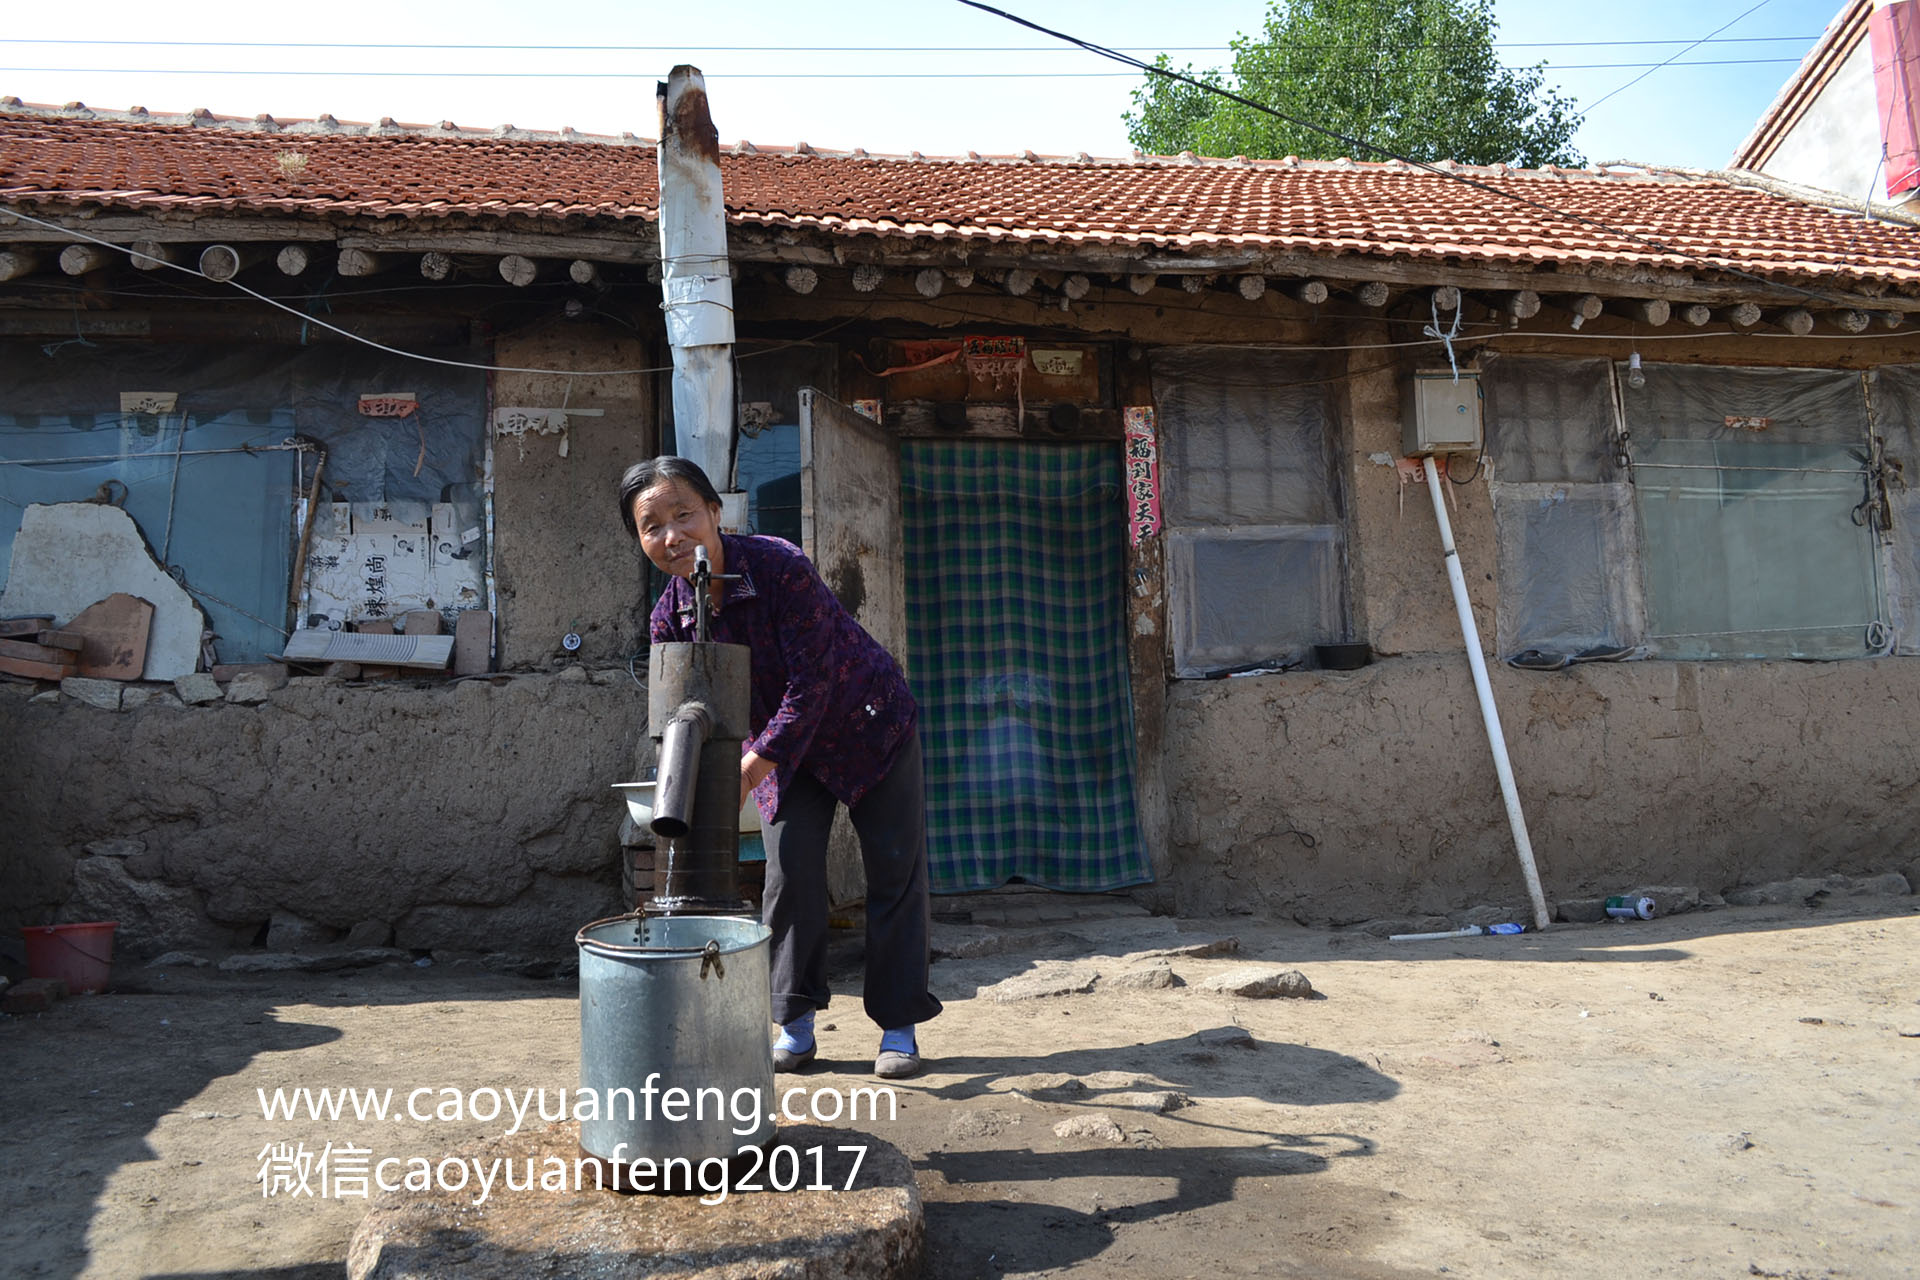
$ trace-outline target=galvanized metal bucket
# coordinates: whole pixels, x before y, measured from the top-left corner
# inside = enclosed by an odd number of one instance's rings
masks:
[[[764,1145],[773,1136],[774,1081],[768,1036],[770,1020],[769,930],[754,919],[701,916],[648,917],[637,914],[590,922],[575,935],[580,954],[581,1090],[594,1095],[592,1116],[581,1110],[580,1147],[588,1154],[615,1163],[683,1157],[692,1160],[731,1157],[744,1147]]]

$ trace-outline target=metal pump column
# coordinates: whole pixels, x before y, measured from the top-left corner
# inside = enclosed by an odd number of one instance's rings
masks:
[[[737,915],[751,911],[738,892],[740,747],[749,734],[750,650],[745,646],[710,642],[710,584],[727,576],[713,574],[703,548],[690,581],[696,604],[698,641],[654,644],[649,653],[649,732],[657,743],[658,778],[651,830],[665,847],[664,871],[645,909],[649,915]]]

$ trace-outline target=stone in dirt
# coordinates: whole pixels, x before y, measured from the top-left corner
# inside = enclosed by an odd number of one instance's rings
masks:
[[[1127,969],[1115,974],[1101,974],[1097,984],[1099,990],[1137,991],[1170,989],[1182,984],[1168,964],[1161,962]]]
[[[344,944],[350,948],[386,947],[392,938],[392,928],[387,922],[379,920],[363,920],[352,926],[343,940]]]
[[[1430,916],[1374,919],[1355,926],[1359,931],[1374,937],[1387,938],[1395,934],[1434,932],[1442,931],[1455,927],[1446,916]]]
[[[1048,949],[1074,948],[1083,949],[1089,945],[1086,939],[1063,931],[1010,930],[935,922],[930,933],[931,959],[971,959],[1014,952],[1029,954]]]
[[[148,962],[146,967],[151,969],[175,967],[207,967],[210,962],[203,957],[184,951],[169,951]]]
[[[256,705],[266,702],[276,687],[284,687],[284,681],[277,685],[265,676],[249,670],[236,676],[227,686],[226,699],[229,703],[244,705]]]
[[[1316,994],[1310,982],[1299,970],[1249,966],[1232,970],[1207,979],[1201,985],[1207,990],[1245,998],[1308,998]]]
[[[1113,1118],[1103,1113],[1073,1116],[1054,1125],[1053,1130],[1056,1136],[1065,1139],[1080,1139],[1120,1144],[1126,1142],[1126,1135]]]
[[[235,954],[221,961],[217,967],[222,971],[240,973],[261,973],[295,971],[320,973],[408,960],[411,953],[391,948],[364,948],[348,951],[326,951],[302,954],[282,952],[252,952]]]
[[[267,950],[278,952],[290,952],[330,944],[337,936],[336,931],[290,912],[276,910],[270,916],[266,941]]]
[[[201,705],[221,701],[224,695],[218,683],[210,673],[196,672],[180,676],[174,680],[174,692],[186,705]]]
[[[1078,1098],[1086,1094],[1088,1086],[1079,1078],[1066,1073],[1036,1073],[1022,1076],[1004,1077],[995,1082],[994,1089],[1009,1091],[1034,1101],[1060,1101]]]
[[[1100,975],[1097,968],[1089,965],[1055,962],[1040,962],[1032,971],[1009,978],[983,989],[981,993],[1000,1003],[1082,994],[1091,991]]]
[[[1210,1048],[1232,1047],[1250,1049],[1257,1049],[1257,1044],[1250,1032],[1240,1026],[1226,1026],[1215,1028],[1204,1029],[1195,1033],[1195,1039],[1202,1048]]]
[[[1126,958],[1130,960],[1140,960],[1186,958],[1206,958],[1235,953],[1239,948],[1239,939],[1233,935],[1165,947],[1151,949],[1129,954]]]
[[[958,1112],[948,1123],[946,1133],[949,1140],[963,1140],[996,1136],[1010,1126],[1021,1124],[1022,1120],[1018,1115],[992,1110],[970,1110]]]
[[[291,954],[269,952],[265,953],[241,953],[227,957],[219,963],[218,967],[222,972],[251,973],[288,971],[301,969],[307,958]]]
[[[124,686],[118,681],[76,676],[63,679],[60,683],[60,691],[63,697],[103,709],[119,711]]]
[[[1911,893],[1911,886],[1907,879],[1896,872],[1878,876],[1856,878],[1837,874],[1819,878],[1802,877],[1734,890],[1726,895],[1726,902],[1736,906],[1803,904],[1814,907],[1826,898],[1852,896],[1904,896]]]
[[[1103,1095],[1099,1100],[1103,1105],[1158,1114],[1164,1114],[1179,1110],[1191,1105],[1190,1096],[1170,1089],[1139,1092],[1124,1092]]]
[[[350,1280],[426,1280],[454,1276],[467,1280],[518,1280],[530,1274],[637,1277],[670,1275],[676,1280],[737,1280],[777,1276],[803,1280],[889,1280],[920,1275],[925,1236],[923,1212],[911,1165],[899,1150],[869,1134],[821,1126],[782,1127],[775,1141],[798,1157],[803,1175],[795,1191],[731,1191],[723,1199],[697,1194],[624,1194],[594,1189],[592,1166],[586,1166],[583,1188],[572,1188],[578,1130],[570,1124],[478,1141],[449,1152],[447,1158],[514,1171],[514,1182],[531,1190],[507,1190],[502,1176],[483,1204],[473,1184],[459,1191],[391,1192],[374,1201],[349,1240],[346,1273]],[[538,1180],[551,1159],[568,1171],[565,1190],[543,1189]],[[760,1185],[788,1162],[769,1158],[759,1172]],[[864,1152],[851,1189],[845,1189],[855,1163],[849,1146]],[[831,1190],[808,1190],[818,1171]]]
[[[15,1015],[44,1012],[69,994],[68,985],[64,980],[53,978],[30,978],[8,987],[0,1001],[0,1011]]]

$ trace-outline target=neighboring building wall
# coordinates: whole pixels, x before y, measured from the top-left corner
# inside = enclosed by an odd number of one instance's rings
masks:
[[[1862,38],[1772,151],[1760,169],[1771,177],[1841,193],[1859,199],[1885,200],[1884,173],[1881,169],[1882,139],[1869,42]]]

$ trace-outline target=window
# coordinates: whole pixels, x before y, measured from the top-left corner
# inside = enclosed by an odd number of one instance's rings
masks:
[[[1170,617],[1176,675],[1190,678],[1234,667],[1289,665],[1301,661],[1313,644],[1345,639],[1348,613],[1344,524],[1333,428],[1322,372],[1314,362],[1286,353],[1243,348],[1185,347],[1155,352],[1152,367],[1164,469]]]
[[[1879,429],[1890,457],[1914,457],[1914,411],[1920,408],[1920,379],[1904,369],[1869,375],[1834,371],[1647,364],[1639,387],[1605,361],[1499,358],[1490,361],[1485,379],[1500,572],[1499,650],[1508,656],[1529,648],[1574,655],[1589,647],[1645,645],[1649,654],[1671,658],[1845,658],[1915,647],[1920,637],[1909,601],[1920,600],[1920,565],[1897,484],[1881,503]]]
[[[1487,411],[1487,464],[1495,515],[1499,585],[1496,649],[1507,657],[1529,649],[1565,655],[1635,645],[1644,635],[1632,492],[1617,454],[1611,367],[1607,361],[1489,357],[1482,379]]]
[[[1864,508],[1870,430],[1862,375],[1842,372],[1647,365],[1643,387],[1622,384],[1622,404],[1630,436],[1648,615],[1648,639],[1662,656],[1681,658],[1835,658],[1863,656],[1886,648],[1886,614],[1877,540]]]

